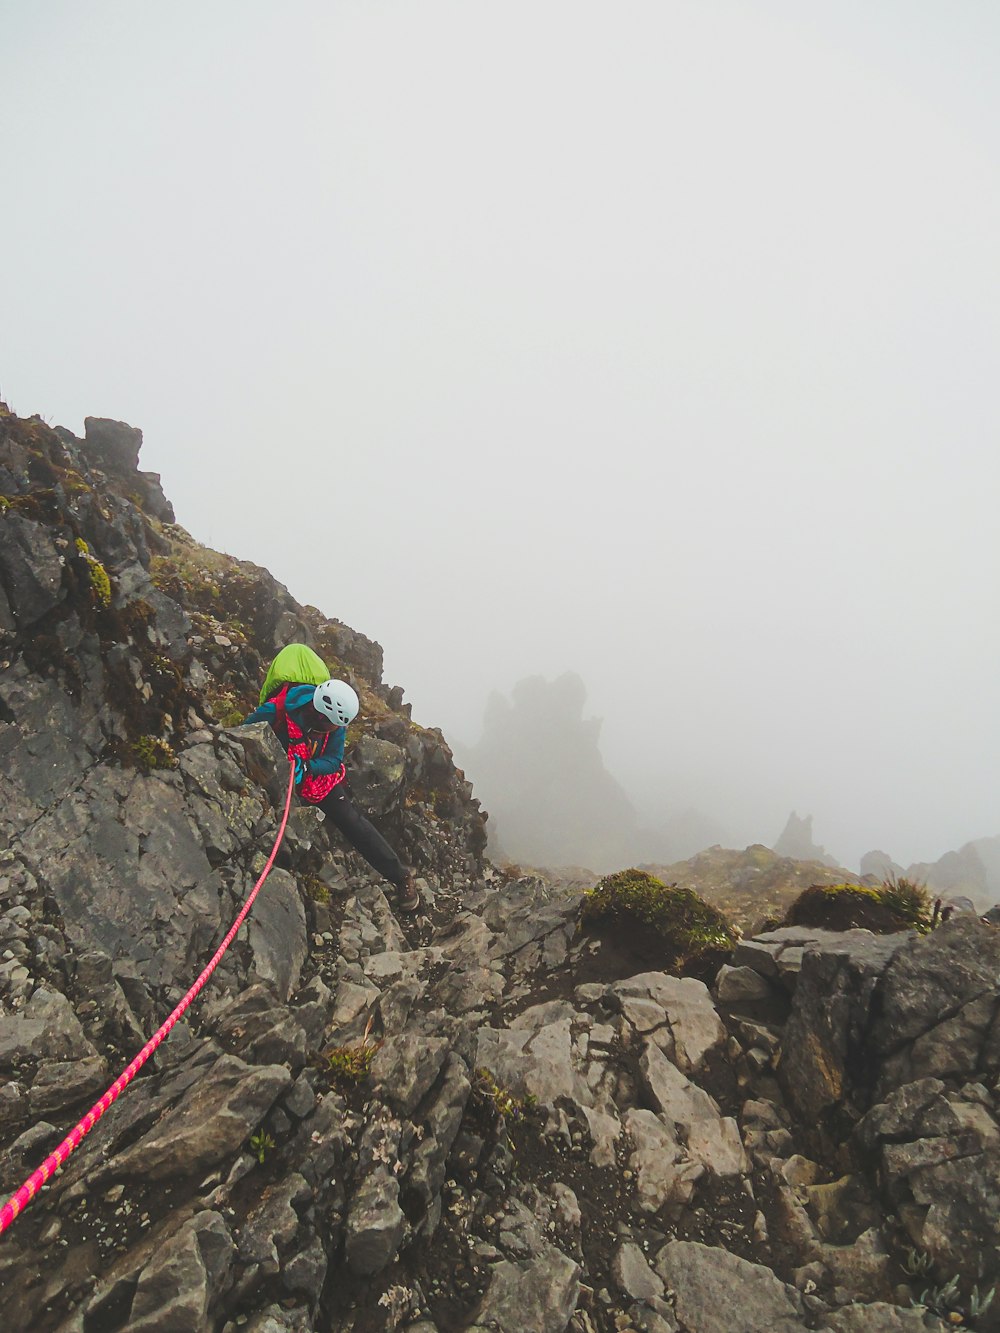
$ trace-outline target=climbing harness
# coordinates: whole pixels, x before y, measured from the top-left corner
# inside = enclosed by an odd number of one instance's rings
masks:
[[[194,1001],[212,974],[246,918],[259,891],[272,867],[282,840],[289,815],[294,779],[294,768],[290,764],[288,785],[281,822],[273,848],[262,872],[227,934],[209,963],[187,993],[159,1029],[118,1078],[57,1148],[25,1182],[0,1210],[0,1236],[34,1198],[40,1189],[65,1162],[75,1148],[127,1086]]]

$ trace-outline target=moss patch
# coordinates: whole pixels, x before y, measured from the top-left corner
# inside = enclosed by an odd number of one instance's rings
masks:
[[[85,561],[89,572],[91,591],[94,605],[103,610],[110,606],[112,593],[110,578],[104,565],[92,554],[86,541],[78,536],[75,541],[75,546],[78,553]]]
[[[593,889],[584,894],[580,918],[581,928],[612,937],[616,943],[627,948],[637,959],[655,969],[704,978],[713,975],[734,949],[737,939],[723,915],[690,889],[666,884],[646,872],[632,868],[603,877]]]
[[[148,771],[156,769],[170,769],[176,766],[177,758],[173,748],[163,739],[149,735],[143,735],[132,746],[134,756],[139,766]]]
[[[782,923],[786,926],[805,926],[839,931],[862,927],[876,933],[893,933],[908,929],[926,931],[930,926],[930,896],[923,886],[904,879],[896,881],[887,881],[876,887],[851,884],[815,885],[805,890],[791,906]]]

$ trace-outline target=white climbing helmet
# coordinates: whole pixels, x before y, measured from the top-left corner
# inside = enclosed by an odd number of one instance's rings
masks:
[[[330,679],[316,687],[313,698],[313,704],[316,710],[331,720],[335,725],[346,726],[357,716],[360,706],[358,695],[348,683],[335,679]]]

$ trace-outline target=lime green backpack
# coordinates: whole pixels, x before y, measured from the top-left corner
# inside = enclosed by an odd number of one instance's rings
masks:
[[[260,704],[264,702],[286,684],[308,684],[319,685],[330,679],[330,673],[325,663],[311,648],[304,644],[292,643],[283,648],[272,661],[265,678],[260,694]]]

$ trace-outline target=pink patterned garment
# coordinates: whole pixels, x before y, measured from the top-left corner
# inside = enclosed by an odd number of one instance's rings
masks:
[[[319,804],[346,776],[345,767],[342,763],[337,773],[314,776],[307,775],[300,784],[297,790],[301,798],[310,803]],[[306,762],[317,753],[318,743],[306,741],[304,733],[286,713],[285,720],[290,741],[287,752],[290,763],[297,756]]]

